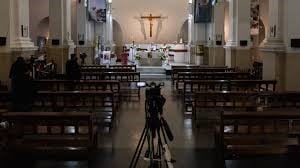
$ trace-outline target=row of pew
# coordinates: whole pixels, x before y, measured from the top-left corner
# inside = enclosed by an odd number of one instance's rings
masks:
[[[139,82],[141,76],[136,71],[136,66],[124,66],[119,65],[110,67],[98,66],[89,66],[81,67],[82,79],[77,81],[66,80],[62,79],[48,80],[33,80],[33,84],[35,89],[32,104],[32,112],[10,112],[12,105],[10,91],[0,91],[0,122],[4,125],[0,130],[0,145],[5,149],[23,151],[36,151],[38,155],[44,152],[48,155],[49,153],[55,155],[60,152],[73,151],[89,152],[97,148],[97,135],[99,130],[106,127],[110,130],[116,126],[118,113],[119,109],[124,97],[140,97],[140,90],[136,86],[136,82]]]
[[[220,167],[226,167],[226,160],[237,160],[250,157],[273,156],[290,156],[299,154],[300,116],[299,112],[300,100],[300,92],[283,92],[277,90],[277,81],[273,80],[259,80],[252,75],[251,70],[247,71],[239,72],[235,69],[224,67],[197,67],[189,66],[187,67],[173,67],[172,79],[175,91],[179,93],[182,97],[184,105],[184,111],[192,116],[195,125],[199,126],[201,122],[210,121],[214,121],[208,123],[213,123],[215,139],[216,157]]]

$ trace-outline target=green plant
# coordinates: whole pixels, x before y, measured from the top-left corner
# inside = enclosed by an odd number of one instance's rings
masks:
[[[138,61],[142,60],[141,59],[141,55],[140,54],[136,54],[135,56],[135,60]]]
[[[161,53],[160,55],[160,59],[163,61],[165,61],[167,58],[165,54],[166,53]]]

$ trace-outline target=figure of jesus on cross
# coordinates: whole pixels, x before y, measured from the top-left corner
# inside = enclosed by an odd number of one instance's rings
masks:
[[[142,16],[141,19],[148,19],[150,23],[150,37],[154,36],[153,35],[153,22],[151,22],[155,19],[160,19],[163,17],[159,16],[154,16],[151,14],[148,16]]]

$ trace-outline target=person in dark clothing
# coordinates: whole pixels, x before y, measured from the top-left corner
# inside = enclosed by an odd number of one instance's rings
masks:
[[[77,61],[77,58],[75,54],[72,54],[71,57],[71,59],[67,61],[66,66],[66,76],[68,80],[80,80],[81,77],[80,66]]]
[[[30,70],[29,66],[25,61],[23,57],[18,57],[16,61],[11,67],[9,77],[11,80],[11,88],[13,111],[17,111],[22,112],[31,111],[33,96],[33,84],[32,79],[30,76]]]

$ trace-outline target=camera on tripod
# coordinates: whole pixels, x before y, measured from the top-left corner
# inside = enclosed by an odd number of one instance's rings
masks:
[[[161,91],[161,87],[165,86],[164,85],[164,83],[161,83],[157,84],[154,82],[148,83],[144,82],[140,82],[136,85],[139,87],[147,87],[145,94],[146,98],[146,113],[149,112],[151,116],[149,117],[157,117],[158,115],[162,115],[163,111],[163,107],[166,101],[166,99],[162,96]],[[154,115],[156,116],[153,116]]]
[[[148,83],[144,82],[138,82],[137,85],[138,88],[147,87],[145,94],[146,98],[145,103],[145,126],[140,139],[134,155],[130,164],[130,168],[136,168],[141,152],[142,152],[145,141],[147,141],[148,146],[145,154],[144,159],[150,162],[149,168],[162,168],[162,162],[165,161],[166,167],[169,168],[173,168],[173,163],[174,161],[171,156],[171,153],[168,146],[167,137],[172,142],[174,138],[170,128],[163,116],[163,107],[166,101],[165,97],[161,93],[161,87],[165,85],[162,83],[157,84],[154,82]]]

